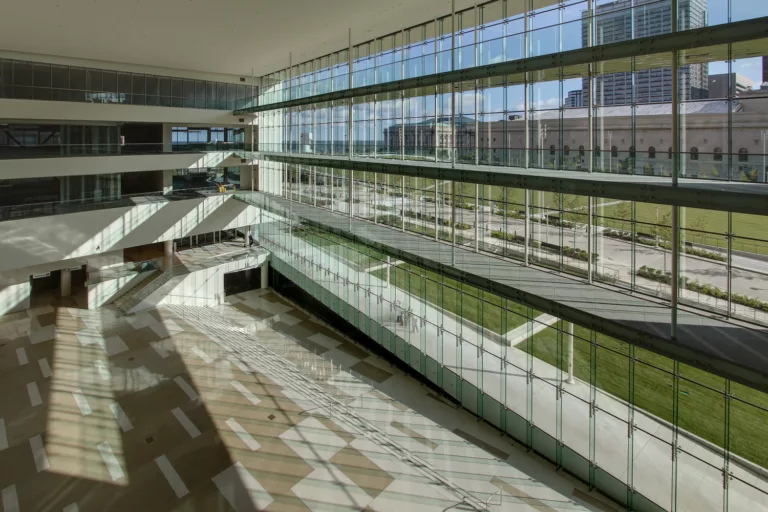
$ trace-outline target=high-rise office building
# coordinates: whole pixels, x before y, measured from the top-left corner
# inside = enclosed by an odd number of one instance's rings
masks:
[[[710,98],[724,98],[729,96],[729,88],[732,88],[732,92],[733,96],[739,96],[744,92],[751,90],[755,84],[749,78],[737,73],[724,73],[720,74],[710,74],[708,78],[708,93]]]
[[[594,8],[593,31],[592,37],[597,44],[608,44],[671,33],[671,0],[618,0],[613,2],[600,3]],[[670,67],[596,75],[594,101],[601,105],[622,105],[634,103],[655,103],[670,102],[672,93],[672,71]],[[707,99],[708,75],[707,64],[692,64],[680,66],[681,100]],[[678,5],[679,12],[678,31],[706,27],[707,0],[679,0]],[[582,44],[587,45],[588,25],[583,12],[582,31]],[[587,79],[583,79],[582,92],[585,98],[588,90]]]
[[[768,55],[768,4],[761,0],[679,0],[679,30],[671,31],[670,0],[381,2],[376,0],[250,2],[29,0],[2,10],[0,32],[0,492],[3,511],[227,512],[296,511],[580,511],[768,512],[768,89],[752,87],[740,74],[707,76],[727,60],[751,77],[756,56]],[[676,92],[668,69],[675,55],[684,60]]]

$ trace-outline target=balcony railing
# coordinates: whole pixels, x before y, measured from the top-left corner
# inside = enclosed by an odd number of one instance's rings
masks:
[[[242,151],[250,148],[250,143],[240,142],[202,142],[198,143],[136,143],[120,144],[116,143],[98,144],[48,144],[0,145],[0,159],[41,158],[93,156],[161,154],[166,153],[193,153],[231,151]]]
[[[165,202],[208,197],[213,195],[222,194],[217,186],[210,186],[200,188],[175,190],[165,193],[161,191],[122,195],[118,197],[106,197],[82,199],[69,201],[46,202],[7,206],[0,206],[0,221],[6,221],[37,217],[65,214],[122,207],[130,207],[140,204],[144,204],[152,202]],[[233,186],[225,187],[228,194],[234,190]]]

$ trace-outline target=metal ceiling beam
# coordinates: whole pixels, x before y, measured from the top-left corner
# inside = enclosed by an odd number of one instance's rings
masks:
[[[516,167],[499,167],[495,168],[466,166],[452,167],[442,167],[438,164],[413,161],[358,159],[275,153],[259,153],[260,158],[270,161],[289,164],[308,165],[365,172],[370,172],[487,185],[652,203],[711,210],[760,215],[768,215],[768,185],[762,184],[691,179],[680,179],[678,185],[673,185],[670,178],[656,178],[644,176],[545,170]]]
[[[235,114],[253,113],[367,95],[376,94],[498,76],[557,68],[638,56],[648,55],[673,51],[760,39],[768,37],[768,16],[743,21],[636,39],[605,45],[600,45],[547,55],[480,66],[379,84],[348,89],[296,99],[235,110]]]

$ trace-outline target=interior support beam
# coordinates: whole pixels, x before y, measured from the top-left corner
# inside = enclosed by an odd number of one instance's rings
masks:
[[[450,181],[588,196],[608,198],[748,214],[763,215],[768,211],[768,185],[737,182],[721,182],[681,178],[675,186],[670,178],[571,171],[528,169],[520,167],[479,167],[471,165],[449,164],[442,166],[433,162],[335,158],[316,155],[290,155],[282,153],[259,153],[259,158],[269,161],[290,164],[320,166],[324,167]]]

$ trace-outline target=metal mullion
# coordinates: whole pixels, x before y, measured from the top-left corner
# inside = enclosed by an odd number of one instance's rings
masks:
[[[478,90],[478,80],[477,77],[474,81],[474,125],[475,137],[474,160],[475,165],[479,165],[479,143],[480,139],[479,134],[479,127]],[[478,33],[479,23],[479,10],[476,3],[473,10],[474,12],[474,29],[473,33],[474,37],[474,65],[477,66],[479,61]]]
[[[678,503],[678,462],[680,449],[678,444],[679,440],[679,389],[680,363],[674,360],[673,367],[672,406],[672,433],[671,456],[672,460],[671,469],[671,499],[670,508],[671,512],[676,512]]]
[[[589,429],[590,440],[589,445],[589,486],[590,490],[594,489],[596,482],[596,419],[597,383],[597,352],[596,335],[594,331],[590,331],[590,382],[589,389],[590,393],[589,410],[589,418],[590,422]]]
[[[408,88],[516,73],[526,72],[626,58],[631,56],[668,53],[676,49],[691,49],[701,47],[701,40],[707,40],[707,45],[727,44],[731,42],[753,41],[763,38],[765,33],[765,22],[763,18],[759,18],[731,23],[693,29],[677,34],[664,34],[600,46],[600,52],[595,52],[592,47],[566,51],[559,54],[550,54],[500,63],[435,74],[402,81],[359,87],[352,91],[342,90],[323,95],[292,100],[290,104],[302,104],[361,95],[394,91],[403,88]],[[258,112],[278,108],[284,108],[287,100],[266,105],[236,110],[237,114]]]
[[[562,426],[563,416],[562,412],[563,406],[562,396],[564,385],[562,368],[564,356],[564,351],[563,346],[564,340],[562,327],[564,323],[562,319],[558,319],[557,323],[556,346],[557,355],[556,356],[556,373],[555,392],[556,400],[555,404],[556,432],[555,438],[556,442],[556,467],[560,469],[563,465],[563,460],[562,447],[564,446],[563,439],[563,430]]]
[[[723,512],[728,512],[729,508],[729,494],[731,474],[730,471],[730,430],[732,393],[731,392],[731,380],[725,379],[724,402],[724,416],[723,439],[723,465],[722,469],[723,489]]]
[[[456,86],[456,82],[451,82],[450,86],[451,94],[451,145],[449,149],[451,150],[451,162],[452,166],[455,166],[456,154],[455,146],[457,146],[456,141]],[[451,71],[456,71],[455,54],[456,24],[455,19],[456,15],[455,10],[455,0],[451,0]]]
[[[633,509],[634,487],[634,475],[633,471],[634,465],[634,460],[635,398],[635,365],[636,361],[635,352],[635,346],[631,344],[627,346],[629,351],[628,358],[628,407],[627,430],[627,475],[626,479],[627,485],[627,494],[626,503],[628,511]]]
[[[526,310],[526,317],[528,320],[526,323],[527,334],[525,343],[526,343],[526,411],[527,429],[525,442],[529,450],[533,447],[533,424],[534,420],[533,415],[533,354],[534,350],[533,343],[533,321],[534,317],[533,313],[533,309],[528,307]]]
[[[727,212],[727,233],[726,237],[727,245],[727,261],[726,265],[727,269],[727,281],[726,285],[727,291],[727,317],[730,318],[732,314],[732,293],[733,259],[733,216],[732,212]]]

